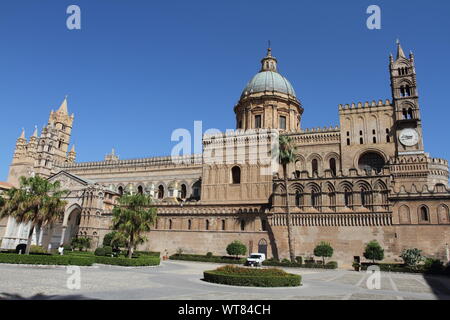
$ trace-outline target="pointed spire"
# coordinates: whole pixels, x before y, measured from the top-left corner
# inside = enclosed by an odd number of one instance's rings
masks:
[[[75,153],[75,145],[73,144],[71,149],[70,152],[71,153]]]
[[[26,139],[25,136],[25,129],[23,128],[22,127],[22,131],[20,136],[19,139]]]
[[[400,58],[405,58],[406,60],[406,56],[404,52],[400,43],[399,39],[397,39],[397,61]]]
[[[57,111],[58,112],[62,113],[66,115],[68,115],[67,101],[67,97],[69,96],[66,95],[61,105]]]
[[[37,125],[35,125],[35,129],[32,136],[33,137],[37,138],[38,136],[38,130]]]

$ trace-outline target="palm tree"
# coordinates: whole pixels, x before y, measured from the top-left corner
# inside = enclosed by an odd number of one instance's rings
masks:
[[[152,204],[152,198],[148,195],[137,193],[139,194],[125,194],[119,198],[118,203],[113,210],[112,228],[119,232],[117,236],[123,236],[126,240],[128,244],[128,258],[132,258],[133,250],[138,244],[145,242],[147,238],[140,234],[150,231],[151,226],[156,222],[156,213],[157,209],[151,206]]]
[[[20,179],[20,187],[11,189],[7,191],[7,196],[3,204],[0,208],[0,218],[11,216],[19,223],[29,223],[30,225],[25,254],[29,254],[30,250],[33,233],[36,227],[42,228],[43,226],[50,225],[61,219],[64,213],[67,202],[61,199],[68,191],[64,190],[60,190],[60,185],[59,180],[53,183],[44,178],[37,176],[27,178],[22,176]]]
[[[288,175],[287,169],[287,165],[295,161],[295,151],[296,149],[293,143],[291,138],[288,136],[279,136],[279,162],[282,166],[283,170],[285,191],[286,206],[287,220],[288,240],[289,252],[291,261],[295,262],[294,242],[291,221],[289,201]]]

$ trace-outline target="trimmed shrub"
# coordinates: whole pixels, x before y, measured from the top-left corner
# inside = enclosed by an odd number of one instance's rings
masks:
[[[330,244],[330,243],[325,242],[321,242],[320,244],[315,247],[314,251],[314,255],[318,257],[322,257],[322,263],[325,264],[325,258],[328,258],[332,256],[333,254],[333,249]]]
[[[111,256],[112,254],[112,247],[110,246],[104,246],[103,248],[105,252],[105,254],[103,255],[107,256]]]
[[[335,261],[331,261],[327,263],[326,264],[324,268],[327,269],[337,269],[338,267],[338,263]]]
[[[295,259],[297,263],[297,264],[302,265],[303,263],[303,258],[301,256],[297,256]]]
[[[91,266],[94,262],[94,257],[85,257],[75,256],[67,255],[69,256],[49,255],[36,255],[12,254],[2,253],[0,256],[0,263],[23,264],[48,265],[70,265],[87,266]]]
[[[242,286],[267,287],[286,287],[301,286],[301,276],[287,273],[283,270],[274,268],[268,269],[261,269],[245,268],[233,266],[225,266],[215,270],[205,271],[204,274],[204,280],[210,282],[229,285]]]
[[[247,249],[245,245],[241,242],[237,240],[235,240],[227,246],[226,250],[229,255],[235,256],[237,257],[241,255],[245,255],[247,251]]]
[[[161,253],[160,252],[146,251],[134,251],[134,254],[149,256],[151,256],[160,257]]]
[[[125,266],[152,266],[159,265],[160,263],[160,258],[158,257],[151,256],[136,258],[114,257],[99,256],[95,256],[95,263],[102,264],[112,265]]]
[[[207,258],[209,258],[213,257],[213,253],[212,252],[208,252],[206,255]]]
[[[105,249],[101,247],[98,248],[97,247],[94,253],[95,256],[105,256]]]
[[[31,245],[30,249],[30,253],[37,254],[47,254],[46,250],[43,247],[35,245]]]
[[[384,250],[376,240],[372,240],[374,241],[371,241],[367,244],[363,255],[364,255],[365,258],[373,261],[378,260],[380,261],[384,259]]]

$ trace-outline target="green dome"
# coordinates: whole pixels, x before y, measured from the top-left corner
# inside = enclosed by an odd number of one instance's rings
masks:
[[[261,71],[255,75],[251,81],[246,86],[242,93],[241,98],[249,94],[262,92],[269,91],[282,93],[287,94],[296,98],[296,94],[291,84],[285,77],[281,76],[278,72],[270,71]]]

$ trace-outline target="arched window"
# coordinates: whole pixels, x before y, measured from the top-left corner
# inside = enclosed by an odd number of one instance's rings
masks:
[[[245,220],[241,220],[240,227],[241,231],[245,231]]]
[[[294,174],[295,176],[295,178],[299,179],[300,177],[300,171],[298,170],[296,170]]]
[[[420,217],[421,221],[426,222],[430,221],[429,220],[429,215],[427,207],[423,206],[420,209]]]
[[[413,112],[412,108],[409,108],[408,111],[408,117],[409,119],[413,119],[414,117],[413,116]]]
[[[405,96],[407,96],[407,97],[411,96],[411,89],[408,84],[405,88]]]
[[[158,199],[163,199],[164,197],[164,188],[161,184],[158,188]]]
[[[386,142],[389,143],[390,143],[390,131],[387,127],[386,129]]]
[[[313,208],[319,209],[320,205],[320,193],[317,192],[313,190],[311,193],[311,204]]]
[[[143,194],[143,187],[139,185],[138,188],[138,194]]]
[[[385,162],[382,156],[377,153],[373,152],[369,152],[364,154],[360,157],[360,158],[358,162],[359,169],[364,170],[373,170],[380,173],[385,164]]]
[[[406,92],[404,86],[402,86],[401,85],[400,90],[401,97],[405,97],[406,96]]]
[[[188,230],[191,230],[192,228],[192,221],[190,218],[188,221]]]
[[[368,203],[367,195],[367,191],[363,188],[361,188],[360,192],[360,196],[361,204],[363,207],[367,207]]]
[[[226,230],[226,222],[223,218],[222,223],[222,230]]]
[[[181,186],[181,193],[180,197],[181,199],[185,199],[186,197],[187,191],[186,186],[187,185],[183,184]]]
[[[295,204],[297,207],[301,207],[303,204],[303,199],[302,194],[298,191],[297,190],[295,197]]]
[[[118,188],[118,192],[122,197],[123,193],[123,188],[124,187],[120,186]]]
[[[330,170],[331,170],[333,176],[336,176],[337,172],[336,167],[336,160],[335,158],[331,158],[329,161]]]
[[[241,180],[241,170],[239,166],[234,166],[231,171],[232,175],[232,183],[235,184],[240,184]]]
[[[209,230],[210,226],[210,224],[209,220],[206,220],[205,223],[205,229],[208,230]]]
[[[348,189],[345,189],[344,192],[344,201],[345,207],[350,208],[352,207],[353,203],[352,191]]]
[[[313,159],[312,162],[312,170],[313,176],[316,175],[318,175],[318,161],[317,159]]]
[[[284,116],[280,116],[279,121],[279,128],[285,130],[286,130],[286,117]]]

